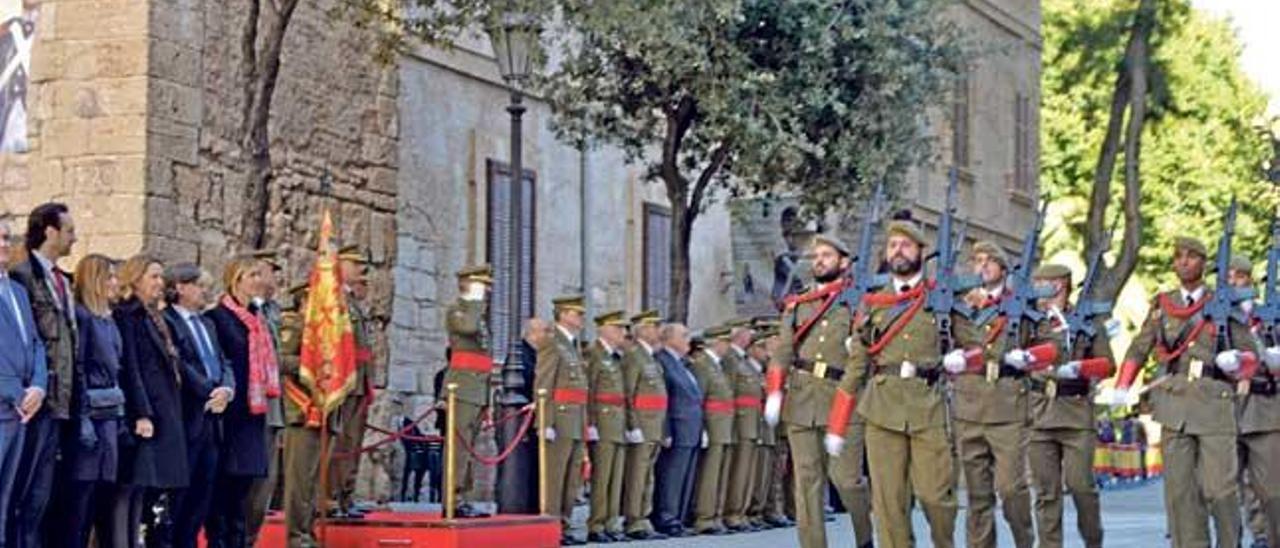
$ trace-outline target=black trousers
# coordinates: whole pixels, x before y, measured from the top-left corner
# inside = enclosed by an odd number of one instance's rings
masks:
[[[218,472],[219,450],[217,443],[212,436],[204,436],[198,439],[187,440],[188,468],[191,474],[188,488],[175,497],[171,505],[173,509],[173,545],[177,548],[196,548],[198,534],[210,512]]]
[[[47,410],[42,410],[27,423],[21,456],[9,504],[10,517],[8,521],[6,545],[15,548],[36,548],[45,546],[41,525],[53,494],[57,450],[59,446],[63,421],[52,417]]]
[[[657,530],[664,532],[682,529],[689,514],[689,510],[693,496],[699,447],[673,447],[662,449],[657,462],[655,483],[654,512],[651,520]]]
[[[112,506],[117,486],[112,482],[67,480],[61,483],[56,507],[48,520],[48,538],[50,546],[82,548],[87,546],[91,529],[98,528],[100,538],[104,531],[110,530],[110,512],[101,510]]]
[[[99,547],[124,548],[136,548],[139,536],[139,529],[147,490],[144,488],[126,485],[119,485],[112,491],[111,504],[103,504],[100,508],[104,515],[106,528],[97,533]]]
[[[208,548],[242,548],[247,545],[248,535],[245,502],[250,493],[255,477],[222,475],[217,479],[209,514],[205,522],[205,531]]]

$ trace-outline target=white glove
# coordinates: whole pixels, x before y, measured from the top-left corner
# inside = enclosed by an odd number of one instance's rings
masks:
[[[834,457],[839,456],[843,448],[845,441],[843,437],[830,433],[824,435],[824,445],[827,455]]]
[[[639,444],[644,442],[644,437],[642,431],[638,428],[629,430],[624,433],[624,437],[627,442],[633,444]]]
[[[844,344],[846,351],[850,354],[854,353],[854,336],[849,336],[844,340]]]
[[[547,427],[544,431],[543,437],[545,441],[549,442],[553,442],[556,438],[556,430],[552,427]]]
[[[482,301],[485,296],[486,287],[485,284],[478,282],[472,282],[467,287],[467,291],[461,298],[468,301]]]
[[[766,399],[764,410],[764,419],[769,426],[776,426],[779,421],[782,404],[782,393],[771,393]]]
[[[1098,399],[1101,403],[1113,407],[1130,406],[1138,404],[1138,397],[1137,393],[1130,389],[1121,389],[1113,387],[1106,387],[1100,393]]]
[[[1263,358],[1269,369],[1280,369],[1280,346],[1275,346],[1273,347],[1268,347],[1263,349]]]
[[[588,441],[598,441],[599,439],[598,429],[594,426],[589,426],[587,430],[587,435]]]
[[[707,431],[703,430],[701,434],[701,448],[707,448],[709,445],[709,439]]]
[[[943,357],[943,367],[948,373],[957,374],[964,372],[967,366],[967,362],[963,350],[959,349],[954,349]]]
[[[1071,361],[1059,366],[1056,370],[1056,377],[1060,379],[1075,379],[1079,378],[1080,368],[1080,361]]]
[[[1240,367],[1239,351],[1235,350],[1228,350],[1217,354],[1215,358],[1215,363],[1220,370],[1227,373],[1234,373],[1238,371]]]
[[[1023,370],[1034,361],[1034,357],[1026,350],[1019,348],[1010,351],[1005,354],[1004,359],[1006,364],[1019,370]]]

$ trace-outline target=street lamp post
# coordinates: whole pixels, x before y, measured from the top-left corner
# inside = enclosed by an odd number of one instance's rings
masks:
[[[519,0],[508,0],[496,13],[496,24],[488,29],[501,76],[510,88],[510,104],[506,109],[511,115],[510,184],[510,207],[508,227],[508,269],[496,274],[507,276],[508,322],[501,329],[505,330],[507,343],[506,356],[501,375],[502,391],[499,403],[505,415],[517,412],[530,402],[522,393],[524,386],[521,339],[523,288],[522,284],[523,216],[522,116],[525,110],[522,90],[530,74],[533,56],[540,30],[533,15],[515,8]],[[535,467],[533,446],[529,440],[518,440],[520,421],[507,419],[498,428],[499,447],[520,444],[499,466],[497,492],[498,512],[503,513],[535,513],[539,510],[534,496],[538,491],[536,483],[530,484]]]

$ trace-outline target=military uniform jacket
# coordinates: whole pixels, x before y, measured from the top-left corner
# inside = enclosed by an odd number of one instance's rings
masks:
[[[460,299],[447,309],[446,324],[451,352],[468,352],[485,355],[489,355],[488,338],[488,330],[485,320],[485,306],[483,301],[476,301]],[[492,372],[485,372],[449,367],[445,375],[445,387],[450,383],[456,383],[458,387],[456,394],[458,400],[475,405],[483,406],[488,404],[489,379]]]
[[[734,444],[734,421],[733,405],[734,393],[732,384],[721,363],[717,363],[706,349],[694,355],[691,369],[704,396],[704,423],[709,443],[718,444]]]
[[[1250,392],[1238,398],[1238,423],[1241,434],[1250,434],[1280,431],[1280,396],[1275,395],[1279,381],[1263,363],[1262,366],[1252,379]],[[1268,345],[1258,339],[1257,327],[1252,328],[1259,349]]]
[[[624,356],[622,368],[627,401],[626,422],[627,430],[640,429],[645,441],[661,441],[670,435],[666,430],[666,418],[667,392],[662,367],[655,357],[640,343],[636,343]]]
[[[549,395],[547,426],[555,429],[557,438],[584,440],[587,421],[588,385],[587,368],[575,342],[569,339],[557,325],[554,338],[546,343],[539,350],[537,365],[535,373],[535,390],[546,390]]]
[[[761,437],[762,409],[764,393],[763,372],[756,369],[748,356],[738,354],[738,350],[731,348],[724,361],[724,368],[733,386],[735,406],[735,435],[738,443],[755,442]]]
[[[370,370],[373,365],[371,322],[368,312],[348,294],[348,311],[352,326],[356,350],[355,385],[352,395],[357,396],[371,396],[371,374]]]
[[[590,389],[590,400],[588,406],[589,423],[596,426],[600,441],[618,443],[623,443],[626,424],[626,402],[624,380],[620,356],[606,350],[601,342],[597,341],[589,347],[588,381]]]
[[[773,363],[787,370],[784,402],[781,417],[787,423],[807,427],[824,427],[827,423],[829,410],[837,387],[842,383],[832,378],[837,374],[843,374],[845,379],[854,379],[854,389],[861,389],[862,374],[853,367],[845,342],[853,332],[852,314],[847,307],[826,303],[836,297],[841,286],[835,281],[823,288],[795,297],[789,301],[781,317],[780,344],[771,358]],[[796,333],[809,325],[802,339],[797,342]],[[821,378],[815,375],[817,370],[825,370]]]
[[[1006,319],[1002,314],[983,324],[974,324],[977,334],[981,337],[985,367],[981,371],[963,373],[952,380],[953,395],[952,408],[955,419],[984,424],[1003,424],[1029,421],[1027,392],[1029,388],[1025,375],[1012,373],[1006,365],[995,382],[989,381],[985,371],[990,368],[1001,368],[1006,353],[1017,348],[1026,348],[1046,341],[1037,339],[1037,326],[1024,320],[1015,341],[1005,334]],[[988,302],[985,307],[999,306],[999,302]],[[1008,298],[1011,293],[1007,288],[1003,293],[1003,298]]]
[[[1115,363],[1103,315],[1093,319],[1095,334],[1091,341],[1077,341],[1072,356],[1065,356],[1051,367],[1032,374],[1033,383],[1044,388],[1040,390],[1033,390],[1030,395],[1032,426],[1038,429],[1094,430],[1094,407],[1092,401],[1093,382],[1087,378],[1069,379],[1055,379],[1056,366],[1071,360],[1104,357]],[[1057,319],[1041,322],[1039,338],[1044,339],[1053,338],[1062,340],[1065,336],[1065,328]],[[1067,395],[1063,392],[1083,392],[1083,395]]]
[[[870,423],[885,429],[903,432],[945,427],[946,412],[942,382],[929,382],[928,377],[940,378],[943,373],[938,329],[933,315],[923,307],[929,283],[918,283],[915,288],[900,295],[891,287],[886,287],[865,298],[861,306],[850,361],[858,375],[846,376],[840,384],[841,390],[856,395],[862,371],[866,371],[869,379],[858,403],[857,412]],[[981,344],[972,325],[956,314],[952,316],[952,337],[958,348],[974,348]],[[903,362],[911,363],[917,371],[915,376],[904,378],[900,375]]]
[[[1203,297],[1190,307],[1177,304],[1182,298],[1179,288],[1157,295],[1139,332],[1127,352],[1125,362],[1134,362],[1141,366],[1154,349],[1161,374],[1170,376],[1170,380],[1151,391],[1153,418],[1164,427],[1194,435],[1236,433],[1234,381],[1220,380],[1212,377],[1216,370],[1214,362],[1217,351],[1213,325],[1203,319],[1202,308],[1212,297],[1212,290],[1205,288]],[[1235,350],[1256,351],[1255,341],[1246,326],[1233,321],[1230,325],[1230,339]],[[1203,371],[1199,379],[1191,379],[1196,369]]]

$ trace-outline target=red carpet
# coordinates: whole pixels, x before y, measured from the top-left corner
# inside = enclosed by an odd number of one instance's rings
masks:
[[[321,533],[325,536],[320,544],[328,548],[420,547],[445,548],[459,547],[472,548],[543,548],[558,547],[561,536],[559,520],[555,516],[503,515],[478,519],[459,519],[446,523],[438,513],[374,511],[359,520],[328,520]],[[264,526],[257,544],[260,548],[274,548],[287,546],[283,515],[273,512]]]

